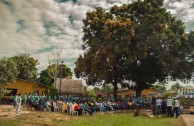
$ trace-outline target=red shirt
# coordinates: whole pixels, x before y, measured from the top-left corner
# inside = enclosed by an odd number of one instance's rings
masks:
[[[74,111],[75,111],[79,108],[78,104],[75,104],[74,107]]]

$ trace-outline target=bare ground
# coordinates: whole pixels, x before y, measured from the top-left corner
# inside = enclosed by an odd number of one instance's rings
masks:
[[[14,105],[0,105],[0,118],[12,118],[16,116],[16,111],[13,106]],[[26,109],[25,110],[22,106],[20,113],[21,114],[25,114],[32,113]]]

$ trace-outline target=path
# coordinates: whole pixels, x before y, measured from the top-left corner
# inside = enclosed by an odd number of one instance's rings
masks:
[[[194,126],[194,115],[186,114],[182,115],[181,115],[187,126]]]

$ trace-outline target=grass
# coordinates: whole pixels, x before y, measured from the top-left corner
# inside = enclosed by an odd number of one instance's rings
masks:
[[[143,117],[141,116],[137,117],[133,117],[133,114],[129,112],[127,113],[115,113],[95,114],[92,116],[87,115],[81,116],[71,116],[64,114],[60,113],[42,112],[32,112],[34,113],[27,114],[12,118],[4,119],[0,119],[0,124],[3,126],[131,126],[181,126],[186,126],[180,116],[178,119],[174,118],[168,118],[164,116],[150,118],[148,117]]]

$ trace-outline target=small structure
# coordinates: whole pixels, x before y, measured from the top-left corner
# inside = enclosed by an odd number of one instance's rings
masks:
[[[135,90],[127,89],[122,89],[117,91],[117,96],[120,98],[131,97],[136,96],[136,91]],[[141,96],[141,97],[145,97],[152,98],[154,96],[156,96],[161,93],[157,90],[153,88],[148,88],[150,89],[146,89],[142,91]],[[113,92],[110,92],[110,95],[113,96]]]
[[[61,79],[61,80],[57,78],[56,81],[56,87],[61,94],[65,94],[78,95],[83,95],[84,93],[84,87],[82,81],[82,80],[65,79]]]
[[[40,94],[45,91],[47,87],[45,85],[35,82],[24,80],[17,79],[15,82],[8,84],[10,85],[5,86],[6,89],[11,90],[11,93],[6,96],[8,96],[12,94],[13,95],[15,95],[17,93],[19,94],[20,92],[23,96],[24,93],[31,93],[35,92]]]
[[[180,88],[176,91],[176,95],[179,97],[190,98],[194,98],[194,88],[189,88],[191,87],[187,88],[186,87],[184,88]]]

